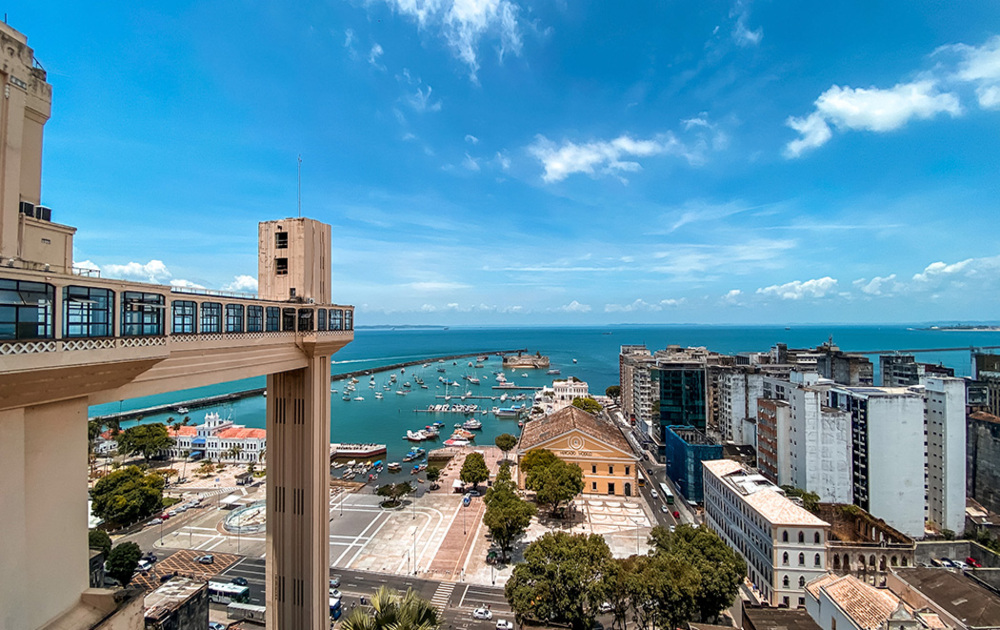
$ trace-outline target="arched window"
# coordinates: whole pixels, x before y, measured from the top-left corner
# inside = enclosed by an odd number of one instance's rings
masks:
[[[783,579],[783,586],[784,588],[788,588],[790,584],[789,579],[790,578],[786,575]]]
[[[894,567],[897,566],[898,562],[898,561],[896,556],[892,556],[890,560],[890,564]]]
[[[798,559],[798,563],[801,567],[805,565],[805,557],[804,553],[800,553]]]
[[[907,565],[907,561],[906,557],[902,557],[901,560],[901,565],[902,567],[906,567]]]
[[[784,530],[782,533],[782,541],[787,543],[789,539],[787,530]]]
[[[800,575],[798,583],[800,588],[804,587],[806,582],[805,577],[801,577]]]
[[[833,567],[834,571],[839,571],[840,569],[840,555],[838,554],[834,554],[833,559]]]
[[[819,532],[815,532],[814,535],[814,543],[816,544],[820,544],[821,540],[821,536]]]
[[[783,554],[783,563],[784,565],[788,565],[789,561],[789,555],[786,551]]]
[[[800,543],[804,543],[804,533],[801,531],[799,531],[798,534],[798,542]]]
[[[821,557],[819,553],[816,553],[814,557],[814,566],[819,567],[821,566]]]

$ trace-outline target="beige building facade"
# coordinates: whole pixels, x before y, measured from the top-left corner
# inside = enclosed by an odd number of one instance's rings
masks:
[[[277,251],[262,245],[259,250],[260,296],[199,292],[105,278],[71,266],[73,227],[52,223],[52,211],[41,203],[41,133],[49,111],[51,89],[24,36],[3,23],[0,28],[4,56],[0,75],[5,89],[0,120],[0,376],[0,531],[6,536],[0,556],[0,628],[89,628],[108,616],[106,591],[88,588],[87,501],[87,409],[90,405],[258,376],[267,376],[268,491],[267,502],[267,607],[269,628],[326,630],[330,623],[326,587],[329,567],[328,456],[330,437],[330,356],[353,339],[353,307],[330,303],[330,227],[304,217],[260,224],[258,238],[275,239],[276,224],[287,234],[284,278],[278,278]]]
[[[566,462],[580,466],[584,483],[583,493],[591,495],[638,496],[637,474],[638,460],[619,429],[576,407],[569,406],[548,416],[528,422],[522,432],[517,451],[519,459],[533,449],[547,449]],[[519,470],[518,484],[523,488],[525,481],[524,474]]]

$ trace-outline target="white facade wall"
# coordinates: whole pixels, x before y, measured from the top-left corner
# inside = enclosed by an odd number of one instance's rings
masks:
[[[849,413],[825,407],[827,392],[816,388],[797,386],[790,394],[792,436],[791,465],[791,484],[819,495],[823,502],[852,503],[851,478],[851,417]]]
[[[791,416],[791,407],[785,400],[783,404],[776,404],[775,418],[777,441],[777,477],[779,486],[793,484],[791,458],[792,460],[792,450],[796,445],[796,440],[792,437]]]
[[[924,534],[924,418],[923,401],[918,395],[876,395],[868,398],[867,440],[869,513],[884,520],[908,536],[922,538]]]
[[[925,381],[926,401],[928,518],[944,529],[948,529],[960,534],[964,531],[966,496],[966,387],[964,379],[944,377],[928,377]]]

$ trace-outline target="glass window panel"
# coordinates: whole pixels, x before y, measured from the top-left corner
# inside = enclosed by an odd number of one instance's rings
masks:
[[[197,318],[197,302],[186,300],[174,300],[172,304],[173,321],[172,334],[193,334],[197,332],[196,326]]]
[[[243,332],[243,323],[244,309],[243,305],[235,304],[228,304],[225,306],[226,318],[226,333],[238,333]]]
[[[131,291],[127,291],[122,293],[122,336],[159,336],[164,334],[165,298],[162,294]]]
[[[313,331],[313,309],[298,309],[298,331]]]
[[[84,338],[107,337],[113,336],[114,292],[108,289],[78,286],[71,286],[63,288],[64,323],[63,336],[69,338]]]
[[[277,307],[266,307],[266,315],[265,330],[269,332],[280,331],[281,317],[281,310]]]
[[[201,304],[201,325],[200,332],[204,334],[209,333],[219,333],[222,329],[222,306],[220,303],[206,302]]]
[[[247,332],[261,332],[263,329],[263,307],[255,305],[249,305],[247,308]]]

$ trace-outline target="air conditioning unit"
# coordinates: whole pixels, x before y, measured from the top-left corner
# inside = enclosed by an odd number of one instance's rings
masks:
[[[35,205],[30,202],[21,200],[20,203],[20,213],[28,216],[35,217]]]
[[[44,206],[39,205],[35,207],[35,218],[46,221],[51,222],[51,208]]]

